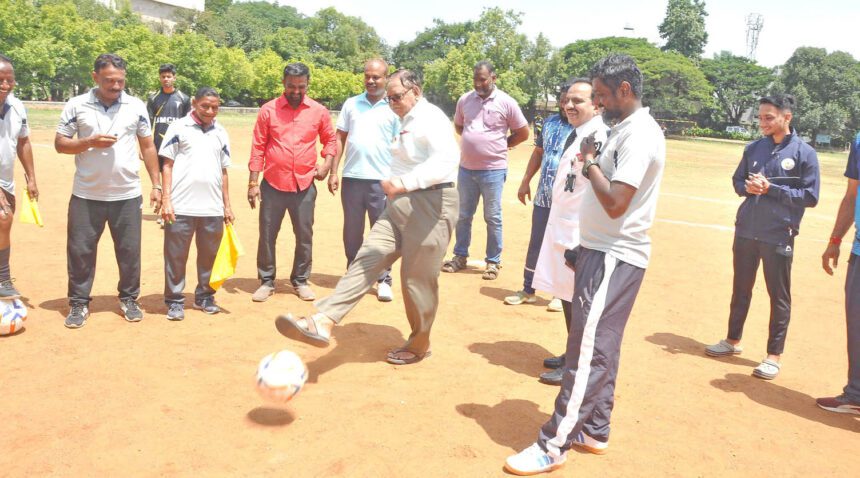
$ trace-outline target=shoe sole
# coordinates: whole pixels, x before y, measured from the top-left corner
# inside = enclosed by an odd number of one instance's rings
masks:
[[[509,472],[515,475],[522,476],[527,476],[538,475],[538,474],[551,472],[559,469],[563,467],[564,463],[555,464],[548,468],[537,471],[526,471],[518,470],[505,463],[504,469]]]
[[[775,379],[778,375],[778,373],[776,374],[768,374],[757,370],[753,370],[752,375],[755,377],[766,380],[771,380]]]
[[[328,347],[330,343],[330,339],[318,339],[309,335],[297,325],[296,321],[289,314],[285,316],[282,315],[276,318],[275,323],[276,328],[280,334],[287,338],[320,348]],[[308,316],[307,320],[311,320]]]
[[[377,296],[378,301],[381,302],[385,302],[385,303],[394,301],[393,300],[393,297],[383,296]]]
[[[824,406],[820,404],[816,404],[822,409],[832,412],[844,414],[855,415],[860,415],[860,408],[850,408],[830,407]]]
[[[545,379],[541,377],[539,377],[539,382],[548,385],[557,386],[561,386],[562,382],[563,381],[553,381]]]
[[[87,320],[85,318],[84,321],[80,324],[72,324],[64,323],[64,325],[66,328],[73,329],[77,329],[82,327],[86,324]]]
[[[721,357],[733,355],[740,355],[742,352],[742,350],[735,351],[721,352],[716,352],[710,351],[712,350],[705,349],[705,354],[712,357]]]
[[[206,310],[202,307],[195,304],[191,307],[195,310],[203,311],[205,314],[209,315],[213,315],[217,314],[221,312],[221,311],[220,307],[219,310],[211,312]]]
[[[176,322],[184,320],[184,316],[180,317],[175,317],[167,316],[167,320]]]
[[[533,304],[537,302],[536,298],[531,300],[513,301],[504,300],[505,305],[514,305]]]
[[[296,293],[300,300],[311,302],[309,301],[313,301],[316,299],[315,295],[310,296],[306,296],[304,297]]]
[[[599,455],[603,455],[607,453],[607,448],[598,448],[592,447],[583,443],[573,442],[572,445],[578,448],[588,452],[592,454]]]
[[[547,307],[546,310],[550,312],[562,312],[563,310],[564,309],[560,308]]]
[[[274,291],[265,297],[253,296],[252,295],[252,300],[253,302],[257,302],[259,303],[267,301],[273,294],[274,296]]]
[[[144,316],[142,316],[138,318],[132,318],[128,317],[127,313],[127,309],[125,306],[121,306],[121,310],[123,313],[124,318],[127,322],[131,322],[133,323],[142,321],[143,317]]]

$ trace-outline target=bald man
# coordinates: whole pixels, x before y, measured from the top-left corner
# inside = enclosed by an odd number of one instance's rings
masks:
[[[337,123],[337,149],[328,183],[328,189],[333,194],[342,186],[341,194],[344,218],[343,233],[344,248],[348,266],[355,258],[364,240],[365,215],[372,226],[381,215],[387,204],[387,199],[380,182],[389,177],[392,159],[389,146],[400,130],[400,120],[389,106],[385,94],[389,65],[382,59],[373,59],[366,62],[364,70],[365,93],[350,98],[343,104]],[[377,279],[377,297],[379,301],[389,302],[393,299],[390,270],[386,268]],[[346,154],[342,183],[337,173],[344,150]]]

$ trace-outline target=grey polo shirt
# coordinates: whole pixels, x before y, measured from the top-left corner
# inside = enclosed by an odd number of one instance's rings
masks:
[[[5,102],[0,105],[0,188],[13,195],[15,194],[14,168],[17,151],[18,139],[29,137],[29,130],[26,113],[23,103],[10,93]]]
[[[138,143],[138,137],[146,137],[152,134],[145,104],[140,100],[123,92],[115,103],[107,107],[100,103],[93,90],[70,99],[64,108],[57,130],[59,134],[71,138],[77,134],[79,139],[97,134],[115,135],[118,141],[110,148],[92,148],[75,155],[76,170],[72,194],[83,199],[106,201],[117,201],[131,199],[141,195],[139,171],[141,166]]]
[[[216,122],[206,128],[196,122],[190,114],[171,123],[166,131],[159,155],[174,161],[172,170],[171,199],[175,214],[201,217],[224,216],[224,205],[222,188],[223,180],[223,169],[230,167],[230,149],[229,140],[226,130]]]

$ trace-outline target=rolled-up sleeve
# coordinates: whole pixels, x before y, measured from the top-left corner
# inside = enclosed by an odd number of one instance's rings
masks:
[[[73,104],[67,103],[61,115],[57,130],[57,133],[63,136],[70,138],[74,137],[78,130],[76,108]]]
[[[269,139],[269,120],[270,110],[267,108],[262,108],[259,113],[253,130],[251,152],[248,167],[250,171],[255,172],[263,171],[265,154]]]
[[[321,157],[335,156],[337,148],[336,139],[336,135],[332,123],[329,111],[326,109],[320,112],[320,117],[318,131],[321,144],[322,142],[323,147],[320,153]]]

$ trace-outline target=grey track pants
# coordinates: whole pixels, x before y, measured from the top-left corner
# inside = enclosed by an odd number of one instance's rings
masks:
[[[192,239],[196,239],[197,257],[196,261],[198,284],[195,290],[195,301],[199,302],[203,299],[213,296],[215,291],[209,284],[216,255],[219,248],[224,229],[224,220],[223,216],[211,217],[198,217],[178,215],[172,224],[165,224],[164,233],[164,248],[165,278],[164,294],[166,303],[184,303],[183,292],[185,284],[186,266]]]

